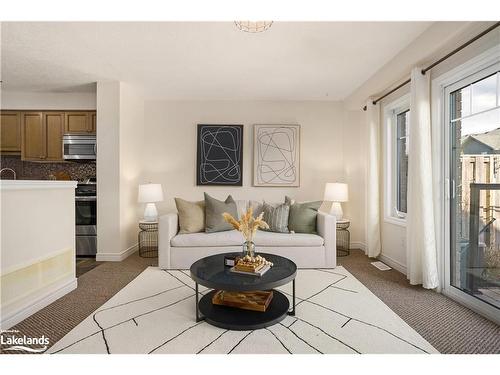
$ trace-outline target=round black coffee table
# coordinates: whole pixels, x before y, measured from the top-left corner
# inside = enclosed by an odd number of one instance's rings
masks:
[[[288,315],[295,315],[295,278],[297,271],[297,267],[295,263],[287,258],[272,254],[258,253],[273,263],[273,267],[262,276],[244,275],[230,272],[230,267],[224,266],[224,256],[239,256],[242,253],[226,253],[205,257],[193,263],[190,269],[191,277],[195,282],[196,304],[196,322],[203,320],[215,326],[232,330],[250,330],[262,328],[278,323]],[[273,289],[273,297],[265,312],[247,310],[212,304],[212,297],[218,290],[247,292],[252,291],[270,290],[288,283],[292,281],[292,310],[290,311],[290,304],[288,298],[281,292]],[[204,295],[199,301],[199,285],[215,289]]]

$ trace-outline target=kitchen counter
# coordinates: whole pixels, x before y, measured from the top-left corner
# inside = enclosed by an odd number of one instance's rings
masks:
[[[77,181],[46,180],[0,180],[0,191],[7,190],[17,190],[24,189],[22,190],[39,189],[75,189],[77,185]]]
[[[0,180],[1,209],[1,255],[0,270],[1,302],[0,325],[3,330],[10,327],[72,290],[76,288],[75,265],[75,195],[76,181],[30,180]]]

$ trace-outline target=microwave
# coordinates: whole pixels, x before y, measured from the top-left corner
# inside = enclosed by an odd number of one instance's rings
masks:
[[[96,139],[96,135],[86,135],[65,134],[63,137],[63,160],[96,160],[97,146]]]

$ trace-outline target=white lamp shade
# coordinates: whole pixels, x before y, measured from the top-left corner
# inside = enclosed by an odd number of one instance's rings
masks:
[[[348,185],[344,183],[327,183],[325,187],[324,198],[325,201],[340,202],[348,202]]]
[[[142,184],[144,185],[139,185],[138,200],[139,203],[150,203],[163,201],[163,192],[161,184]]]

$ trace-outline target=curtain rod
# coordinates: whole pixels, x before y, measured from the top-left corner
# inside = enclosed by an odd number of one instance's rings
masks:
[[[483,36],[487,34],[499,26],[500,26],[500,22],[497,22],[491,26],[465,43],[461,45],[440,59],[436,61],[427,67],[421,70],[421,73],[424,75],[431,69],[449,58],[466,47],[474,42]],[[411,79],[408,79],[402,83],[391,90],[382,96],[376,99],[372,102],[374,106],[378,102],[407,84],[411,82]],[[366,111],[367,107],[365,105],[362,111]]]

